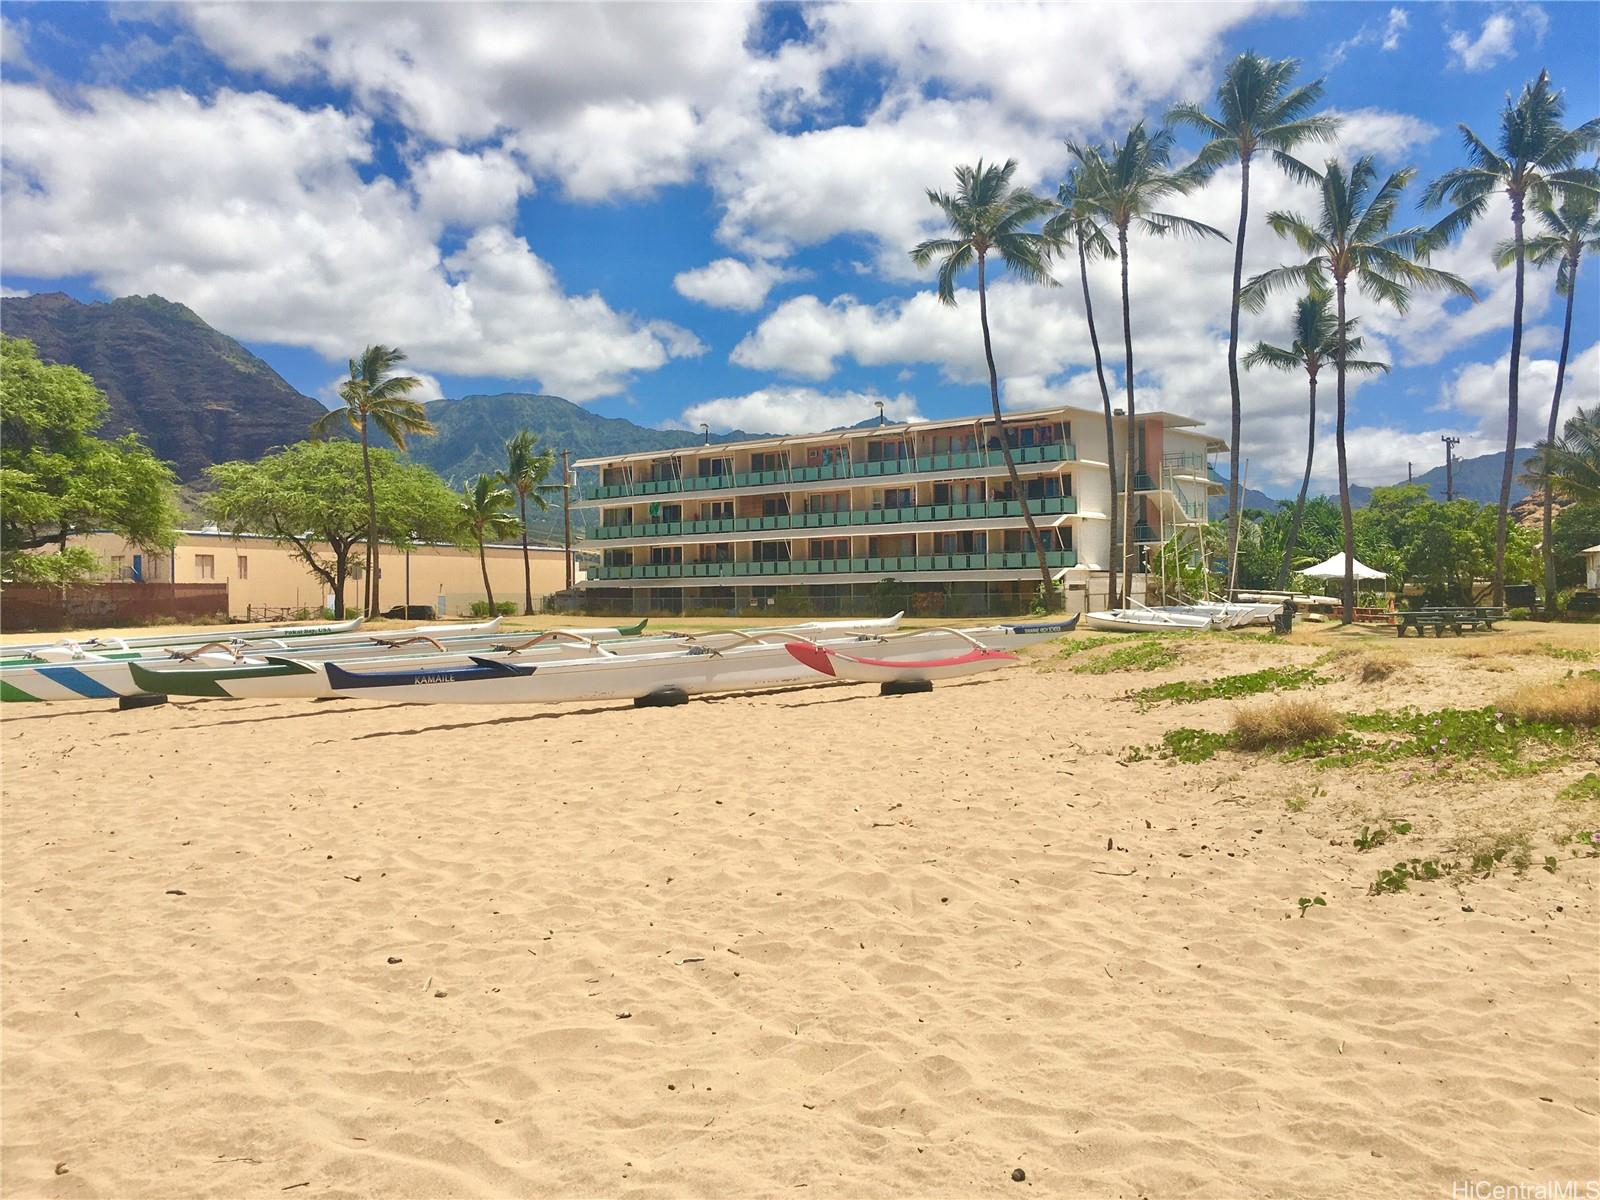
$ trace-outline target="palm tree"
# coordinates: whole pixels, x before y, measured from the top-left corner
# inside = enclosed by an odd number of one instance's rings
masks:
[[[538,439],[530,430],[522,429],[506,442],[507,467],[499,473],[500,480],[512,489],[517,497],[520,517],[525,589],[524,615],[532,615],[531,570],[528,547],[527,507],[530,499],[541,512],[549,509],[548,494],[560,489],[555,485],[548,485],[543,482],[555,465],[554,451],[536,449]]]
[[[1162,129],[1148,135],[1142,120],[1131,129],[1123,141],[1103,150],[1069,140],[1066,144],[1076,161],[1079,179],[1076,194],[1086,210],[1117,230],[1117,253],[1120,260],[1123,328],[1125,346],[1124,385],[1127,420],[1123,498],[1122,547],[1123,597],[1130,595],[1133,569],[1136,423],[1134,354],[1131,330],[1128,237],[1131,226],[1154,236],[1182,235],[1228,239],[1222,232],[1198,221],[1155,210],[1154,206],[1167,198],[1188,193],[1203,181],[1204,173],[1193,166],[1179,170],[1169,168],[1173,142],[1170,130]]]
[[[1308,378],[1308,446],[1302,483],[1285,540],[1284,551],[1275,586],[1280,590],[1286,587],[1305,509],[1314,456],[1316,432],[1316,400],[1319,372],[1324,365],[1335,360],[1338,353],[1338,340],[1330,307],[1331,296],[1324,290],[1314,288],[1298,301],[1293,327],[1294,339],[1289,349],[1260,342],[1243,358],[1246,368],[1266,367],[1286,371],[1304,370]],[[1389,370],[1387,364],[1375,361],[1350,359],[1345,362],[1346,372],[1367,373]],[[1362,339],[1349,336],[1357,322],[1351,321],[1346,331],[1346,348],[1349,353],[1362,353]]]
[[[1544,231],[1525,242],[1526,257],[1537,266],[1557,265],[1556,293],[1567,298],[1562,341],[1544,447],[1554,445],[1570,345],[1576,280],[1584,252],[1600,252],[1600,208],[1592,196],[1573,193],[1558,207],[1536,201],[1534,207]],[[1547,607],[1555,594],[1555,565],[1553,545],[1553,493],[1551,487],[1543,485],[1543,531],[1542,550]],[[1514,261],[1515,243],[1507,240],[1498,249],[1498,265],[1503,267]]]
[[[488,607],[488,616],[495,616],[496,607],[486,563],[485,544],[492,539],[509,536],[516,528],[516,521],[510,511],[513,505],[512,492],[498,484],[495,476],[480,473],[472,483],[464,485],[462,498],[459,504],[459,519],[462,532],[477,548]]]
[[[330,410],[311,425],[311,433],[318,438],[329,436],[343,420],[360,436],[368,512],[365,597],[363,608],[368,617],[376,617],[379,592],[377,580],[378,535],[375,494],[369,446],[369,423],[377,426],[399,449],[404,450],[406,435],[432,435],[435,431],[420,402],[408,398],[408,394],[423,383],[414,376],[394,374],[395,368],[407,357],[400,349],[370,344],[359,358],[349,360],[349,378],[340,384],[339,393],[345,407]]]
[[[1314,221],[1288,211],[1269,212],[1268,225],[1281,237],[1291,238],[1307,257],[1302,263],[1277,267],[1252,278],[1241,291],[1241,302],[1252,312],[1260,311],[1272,293],[1286,288],[1311,286],[1325,289],[1331,279],[1335,295],[1336,439],[1346,573],[1343,583],[1343,623],[1352,622],[1355,598],[1353,517],[1350,503],[1346,440],[1346,379],[1349,363],[1347,288],[1352,279],[1366,296],[1405,312],[1414,288],[1443,290],[1476,300],[1476,295],[1461,277],[1425,265],[1431,243],[1421,226],[1391,231],[1402,193],[1414,177],[1414,168],[1398,170],[1374,190],[1377,174],[1371,156],[1363,156],[1348,168],[1331,158],[1320,175],[1312,174],[1321,194],[1321,209]]]
[[[1014,496],[1018,500],[1038,562],[1042,594],[1048,608],[1052,606],[1053,585],[1044,544],[1015,465],[999,403],[998,382],[987,311],[987,259],[990,252],[1027,283],[1055,286],[1048,272],[1049,246],[1042,234],[1027,231],[1024,227],[1052,211],[1050,202],[1010,183],[1018,164],[1009,158],[1003,165],[986,164],[980,159],[976,166],[959,165],[954,169],[958,185],[955,195],[928,188],[926,197],[942,214],[953,236],[923,241],[909,253],[914,264],[922,269],[938,258],[938,298],[953,308],[956,304],[956,278],[974,263],[977,267],[979,310],[996,433]]]
[[[1241,168],[1239,216],[1235,240],[1229,327],[1228,370],[1231,399],[1231,420],[1227,555],[1230,595],[1239,534],[1240,498],[1241,393],[1238,366],[1240,291],[1247,228],[1251,164],[1257,151],[1266,150],[1296,177],[1303,177],[1304,169],[1288,154],[1304,142],[1330,140],[1340,124],[1337,118],[1327,114],[1308,115],[1324,93],[1321,78],[1294,89],[1291,84],[1301,65],[1296,59],[1269,60],[1247,50],[1230,63],[1216,91],[1216,117],[1193,103],[1178,104],[1168,112],[1169,124],[1193,128],[1210,138],[1200,151],[1196,163],[1209,172],[1236,160]]]
[[[1513,102],[1508,94],[1501,118],[1498,154],[1466,125],[1459,125],[1470,165],[1450,170],[1429,185],[1422,200],[1427,208],[1449,203],[1455,207],[1429,231],[1433,240],[1448,240],[1481,218],[1494,194],[1504,193],[1510,198],[1515,269],[1514,300],[1508,386],[1507,438],[1499,501],[1493,573],[1493,604],[1504,604],[1504,563],[1518,417],[1518,399],[1525,288],[1525,221],[1527,204],[1548,208],[1557,200],[1583,195],[1594,196],[1600,187],[1600,172],[1573,166],[1580,155],[1600,141],[1600,117],[1571,131],[1561,127],[1565,109],[1563,94],[1550,88],[1548,72],[1543,71]]]
[[[1115,511],[1118,493],[1113,412],[1094,317],[1087,270],[1088,259],[1115,259],[1116,252],[1090,207],[1082,202],[1078,194],[1078,171],[1072,170],[1058,189],[1059,211],[1044,223],[1043,232],[1054,250],[1072,243],[1077,253],[1087,325],[1103,407],[1112,510]],[[1116,565],[1108,560],[1108,608],[1119,608]]]
[[[1553,490],[1575,503],[1600,503],[1600,407],[1580,408],[1563,424],[1561,438],[1539,443],[1540,454],[1526,480]]]

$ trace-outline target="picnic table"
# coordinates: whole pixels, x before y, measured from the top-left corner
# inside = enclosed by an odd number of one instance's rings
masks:
[[[1397,637],[1404,637],[1408,629],[1414,629],[1420,638],[1431,628],[1438,637],[1448,628],[1457,635],[1480,628],[1490,631],[1494,630],[1494,621],[1504,619],[1504,609],[1497,607],[1435,607],[1397,613]]]

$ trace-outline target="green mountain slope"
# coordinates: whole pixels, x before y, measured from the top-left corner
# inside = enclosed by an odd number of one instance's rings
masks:
[[[270,448],[305,438],[309,424],[323,412],[322,404],[300,393],[237,341],[217,331],[186,306],[151,295],[86,305],[60,292],[0,299],[0,330],[33,341],[42,359],[74,365],[91,376],[109,399],[109,411],[101,431],[111,436],[135,431],[187,481],[195,479],[213,462],[258,458]]]

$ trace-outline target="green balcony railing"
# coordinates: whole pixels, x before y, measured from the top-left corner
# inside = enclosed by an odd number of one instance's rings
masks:
[[[1036,564],[1032,553],[992,553],[988,554],[958,554],[761,561],[686,562],[679,564],[643,564],[627,566],[598,566],[589,569],[590,580],[730,578],[856,574],[890,576],[903,573],[984,570],[1028,570]],[[1050,551],[1045,555],[1050,568],[1075,567],[1078,558],[1074,551]]]
[[[1016,501],[993,501],[955,504],[931,505],[891,509],[789,514],[760,517],[734,517],[695,521],[653,522],[598,527],[594,535],[597,540],[650,537],[676,537],[688,535],[827,529],[855,526],[889,525],[922,522],[987,520],[1022,517],[1021,503]],[[1076,514],[1077,508],[1075,496],[1029,499],[1029,510],[1036,516]]]
[[[598,485],[588,498],[600,500],[747,487],[783,487],[842,479],[861,479],[890,476],[976,470],[1002,466],[1004,459],[999,450],[983,450],[873,462],[835,463],[812,467],[798,467],[788,470],[684,477],[677,479],[635,481],[630,484]],[[1076,460],[1075,447],[1070,443],[1054,443],[1049,445],[1013,448],[1013,460],[1022,465]]]

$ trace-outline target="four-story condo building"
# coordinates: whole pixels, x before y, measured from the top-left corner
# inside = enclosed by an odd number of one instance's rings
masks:
[[[1040,586],[1036,557],[1023,514],[1024,499],[1043,537],[1050,574],[1067,593],[1069,609],[1100,601],[1120,537],[1121,513],[1113,511],[1103,413],[1066,407],[1007,414],[1002,431],[990,416],[886,424],[582,460],[599,478],[576,505],[599,510],[589,549],[600,554],[585,583],[590,601],[624,611],[742,611],[771,604],[817,613],[863,609],[891,581],[925,613],[1026,612]],[[1199,431],[1197,421],[1165,412],[1141,413],[1134,427],[1135,541],[1144,548],[1204,521],[1208,496],[1219,489],[1209,461],[1225,444]],[[1120,482],[1129,424],[1120,416],[1114,425]],[[1020,479],[1020,494],[1008,475],[1000,438],[1009,443]]]

